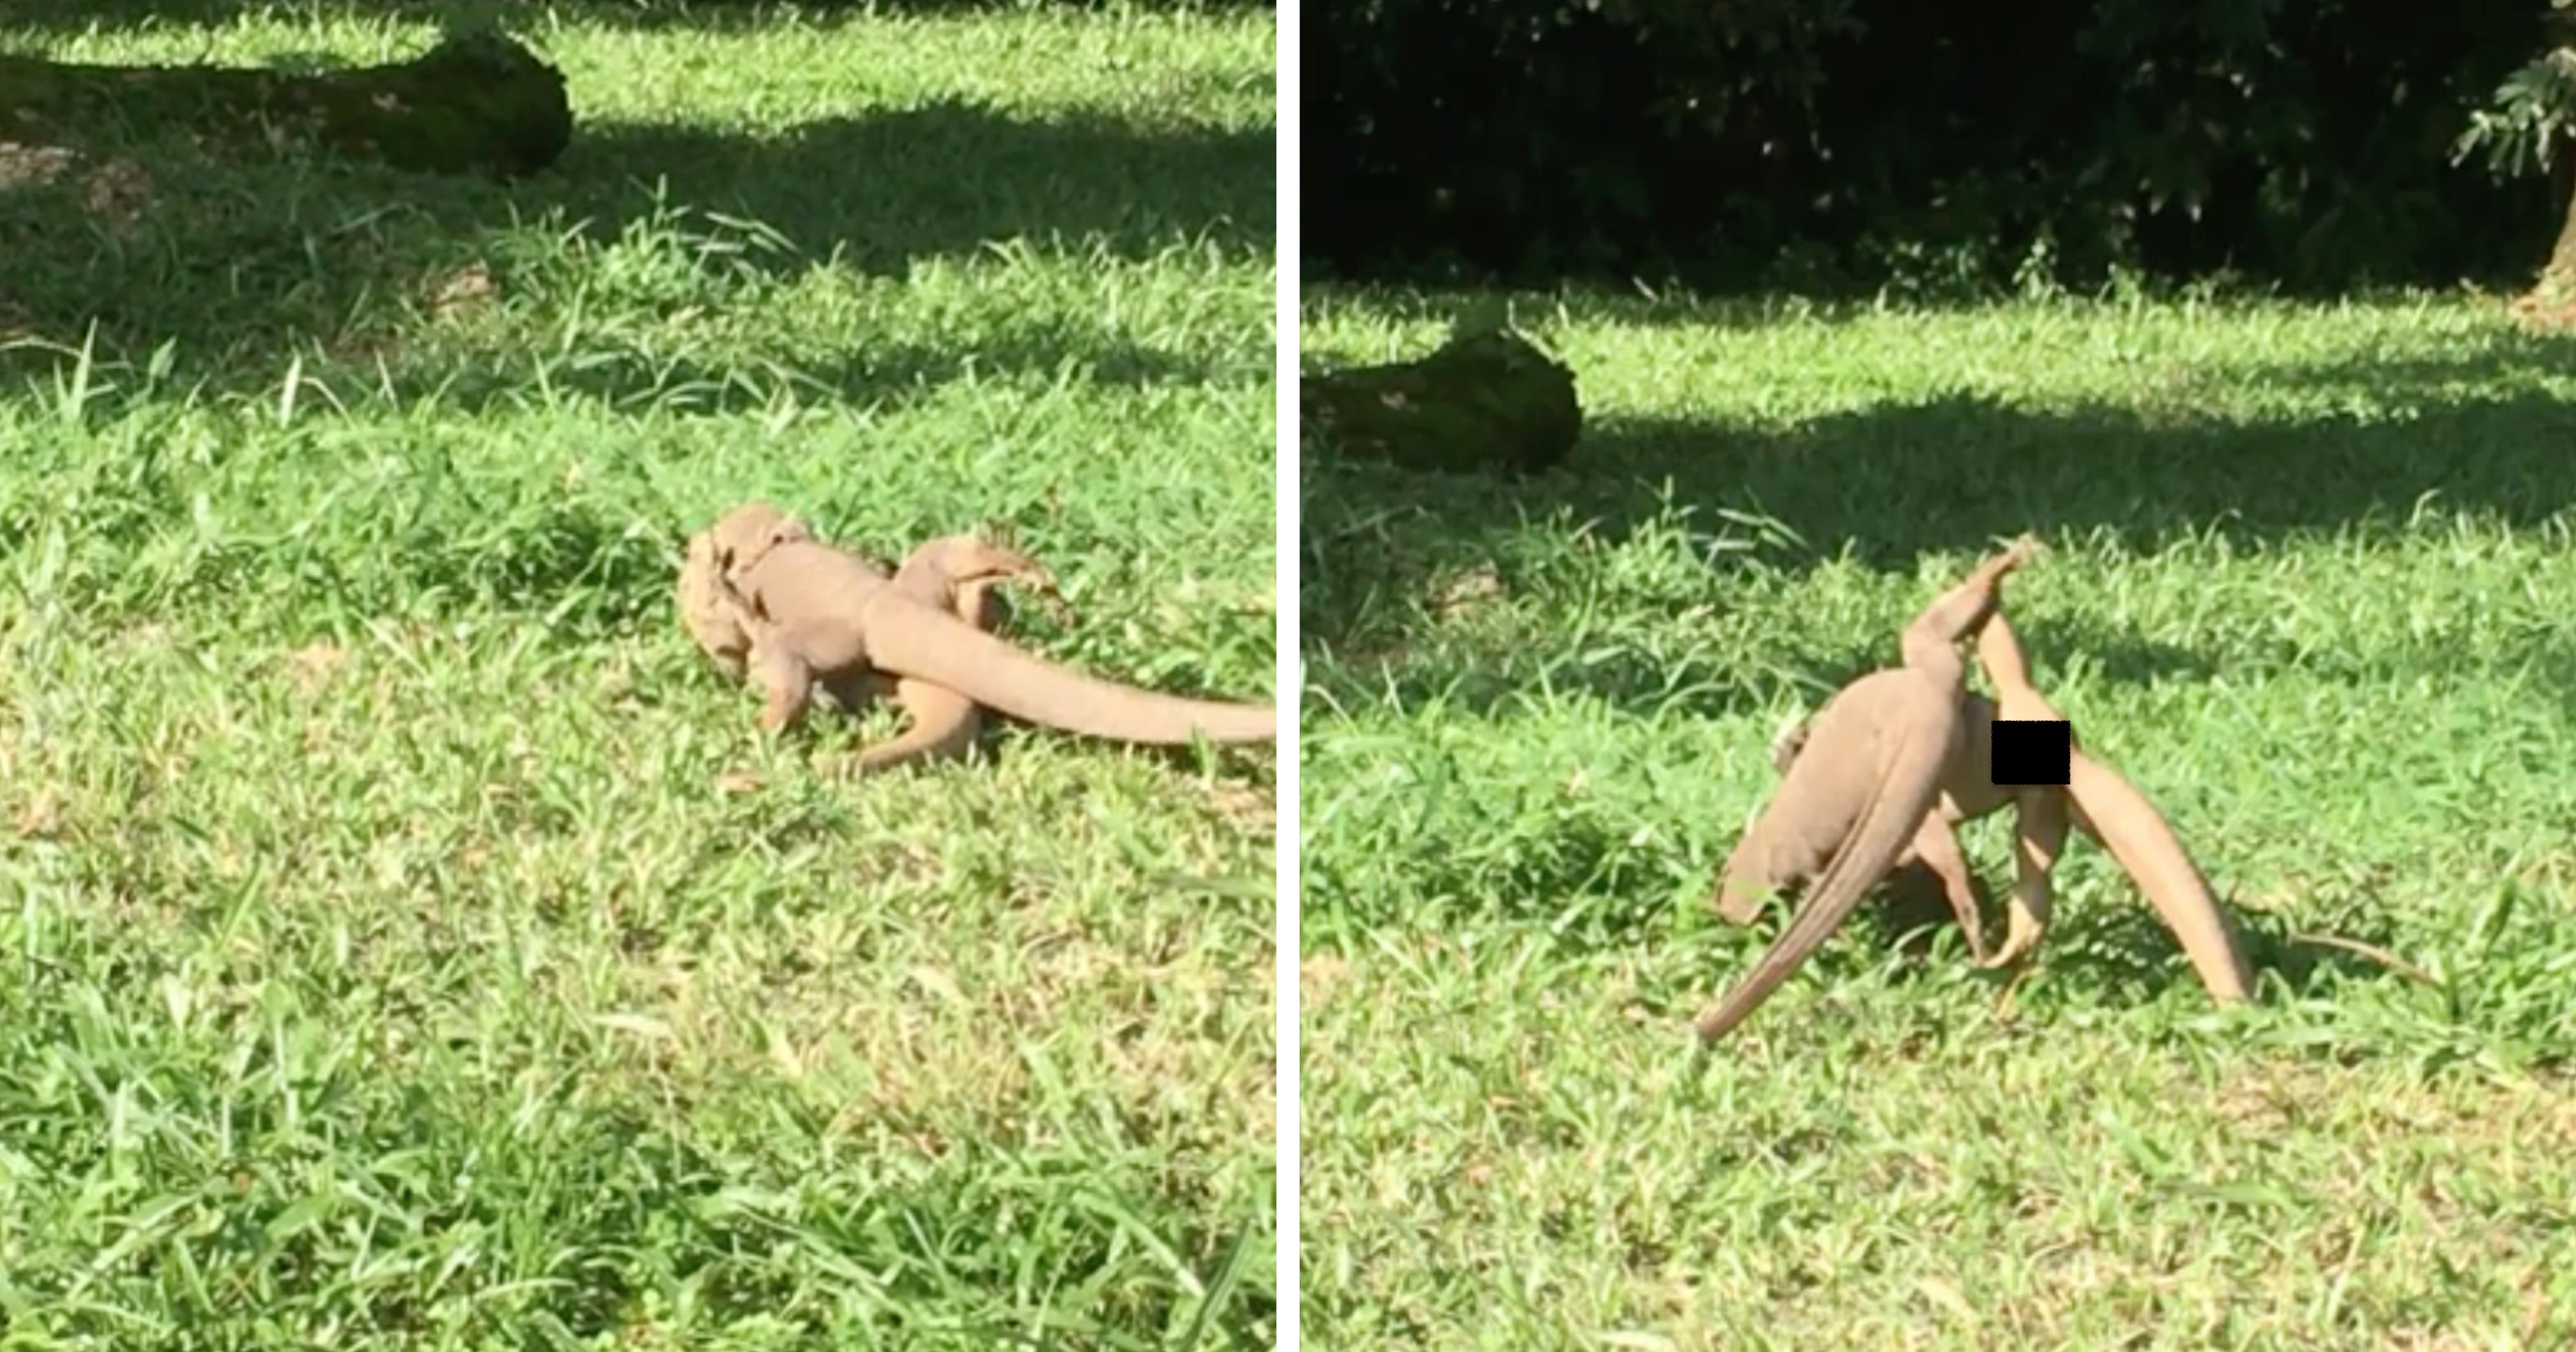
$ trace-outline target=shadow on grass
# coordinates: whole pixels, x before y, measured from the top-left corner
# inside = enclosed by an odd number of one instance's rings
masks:
[[[1973,553],[2024,529],[2057,538],[2104,531],[2134,550],[2212,534],[2249,549],[2295,534],[2371,524],[2403,525],[2425,502],[2531,527],[2576,504],[2576,405],[2534,393],[2467,402],[2429,402],[2407,421],[2326,420],[2243,423],[2198,419],[2187,407],[2150,415],[2118,406],[2034,413],[1973,396],[1888,404],[1783,430],[1655,419],[1603,418],[1561,470],[1521,482],[1475,476],[1411,476],[1374,467],[1320,465],[1311,470],[1305,505],[1306,586],[1301,595],[1305,632],[1333,645],[1365,649],[1398,644],[1432,576],[1512,557],[1514,539],[1548,517],[1590,523],[1590,536],[1614,543],[1676,506],[1694,510],[1701,530],[1719,530],[1718,510],[1757,513],[1795,534],[1808,557],[1849,551],[1864,566],[1907,573],[1926,552]],[[2361,384],[2369,373],[2360,367],[2283,371],[2283,383]],[[2417,372],[2430,386],[2448,372]]]
[[[1493,648],[1491,665],[1454,663],[1460,649],[1452,643],[1425,657],[1402,645],[1344,647],[1308,669],[1306,687],[1346,707],[1386,701],[1401,707],[1441,706],[1481,718],[1501,713],[1531,693],[1528,646],[1516,637]],[[1545,690],[1551,698],[1584,695],[1637,716],[1714,719],[1745,716],[1771,706],[1768,681],[1740,679],[1741,670],[1682,668],[1648,651],[1612,646],[1586,655],[1580,663],[1546,664]],[[2216,671],[2213,661],[2176,645],[2154,641],[2133,629],[2107,629],[2054,621],[2016,622],[2024,646],[2037,653],[2081,652],[2112,681],[2144,685],[2175,678],[2206,679]],[[1895,619],[1888,633],[1874,640],[1811,650],[1797,658],[1797,679],[1819,691],[1834,689],[1894,661]]]
[[[13,0],[0,14],[0,36],[11,30],[53,33],[130,30],[156,25],[205,26],[228,24],[272,9],[270,0]],[[742,31],[781,24],[783,7],[772,0],[573,0],[551,6],[566,23],[658,30]],[[501,25],[525,20],[530,7],[522,0],[344,0],[318,6],[322,18],[387,18],[465,26]],[[1020,6],[1007,0],[803,0],[791,8],[807,17],[870,10],[916,15],[1015,11]],[[1256,11],[1273,8],[1254,0],[1194,0],[1194,7]],[[1106,7],[1076,2],[1064,5],[1068,10]]]
[[[1276,226],[1271,133],[1146,129],[1097,116],[1035,122],[953,98],[914,108],[814,121],[775,141],[686,127],[606,126],[581,131],[561,168],[573,191],[549,192],[539,200],[611,219],[621,203],[631,214],[637,197],[629,186],[665,177],[673,199],[762,221],[786,235],[809,257],[840,255],[846,264],[874,274],[898,275],[917,257],[973,254],[1000,240],[1096,237],[1121,258],[1143,259],[1184,240],[1213,242],[1228,251],[1267,260]],[[580,189],[596,182],[622,185],[608,195]]]
[[[2176,937],[2125,883],[2115,895],[2088,905],[2060,907],[2036,961],[2047,978],[2101,994],[2104,1003],[2117,1006],[2148,1003],[2179,982],[2198,989]],[[2292,999],[2322,998],[2339,987],[2416,978],[2349,946],[2338,946],[2294,930],[2278,915],[2248,910],[2220,899],[2249,965],[2260,981],[2280,982]],[[1899,947],[1922,964],[1965,960],[1965,949],[1952,938],[1947,955],[1935,953],[1933,938],[1956,927],[1937,880],[1919,864],[1895,872],[1868,908],[1875,947]],[[2348,944],[2388,952],[2397,942],[2383,917],[2365,929],[2331,936]],[[1986,915],[1989,938],[2001,938],[2000,916],[1984,876],[1972,873],[1971,882]],[[2014,978],[1999,972],[1991,979],[2000,984]],[[2072,848],[2098,850],[2088,841]]]
[[[402,358],[453,278],[488,267],[502,297],[524,287],[512,257],[542,272],[563,234],[603,247],[691,208],[683,220],[729,239],[681,238],[648,268],[554,279],[575,312],[723,310],[727,273],[789,278],[828,261],[869,275],[900,276],[922,259],[975,257],[1007,241],[1140,260],[1191,244],[1266,259],[1274,223],[1269,133],[1147,128],[1095,117],[1028,120],[963,101],[808,122],[775,138],[693,127],[612,124],[583,127],[556,167],[516,184],[404,175],[374,167],[278,162],[221,167],[136,153],[133,173],[107,159],[0,190],[0,252],[12,265],[0,289],[0,362],[0,398],[21,396],[97,323],[100,358],[140,365],[160,340],[180,338],[182,376],[220,390],[274,386],[288,353],[312,345],[376,378],[379,356],[398,396],[423,392]],[[1099,351],[1083,335],[1032,331],[1024,341],[971,354],[984,371],[1046,371],[1088,363],[1099,378],[1139,383],[1198,375],[1197,368],[1139,349]],[[967,356],[880,343],[803,377],[854,403],[893,395],[960,365]],[[675,380],[668,362],[604,360],[576,377],[599,395],[661,395]],[[786,237],[708,224],[709,217],[749,218]]]
[[[1204,382],[1219,373],[1212,362],[1065,330],[1031,329],[1000,341],[982,341],[969,348],[879,342],[820,361],[739,363],[717,357],[594,350],[576,364],[546,364],[542,380],[557,395],[587,396],[612,407],[652,408],[665,413],[710,414],[761,408],[790,391],[805,404],[896,407],[954,380],[977,375],[1055,374],[1070,364],[1083,369],[1094,384],[1129,387]],[[538,377],[533,357],[526,365],[503,361],[445,374],[436,381],[439,404],[477,413],[526,401]],[[430,377],[398,372],[389,387],[397,400],[408,401],[429,392]]]
[[[2535,395],[2430,408],[2406,423],[2335,420],[2250,424],[2197,419],[2185,408],[2154,418],[2123,407],[2030,413],[1970,395],[1888,406],[1822,419],[1787,434],[1670,422],[1614,421],[1579,448],[1576,498],[1614,533],[1655,510],[1649,485],[1669,478],[1681,503],[1733,506],[1771,516],[1821,550],[1849,543],[1863,562],[1890,567],[1928,550],[1972,551],[2025,528],[2056,535],[2107,530],[2134,548],[2211,531],[2241,546],[2373,521],[2401,525],[2431,493],[2451,509],[2495,515],[2514,525],[2531,526],[2565,508],[2576,493],[2576,462],[2562,453],[2576,432],[2576,404]],[[2284,380],[2343,380],[2344,373],[2288,372]]]

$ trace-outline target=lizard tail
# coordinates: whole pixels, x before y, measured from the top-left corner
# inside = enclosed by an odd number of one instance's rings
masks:
[[[1217,743],[1266,742],[1277,738],[1277,712],[1270,706],[1180,698],[1090,677],[1035,657],[952,616],[887,591],[865,622],[868,661],[881,671],[928,681],[969,696],[977,703],[1031,723],[1073,733],[1136,744],[1185,745],[1198,735]]]
[[[2077,751],[2071,755],[2067,790],[2076,824],[2097,841],[2133,879],[2165,925],[2176,936],[2211,998],[2222,1004],[2247,1000],[2252,982],[2250,967],[2228,922],[2172,828],[2137,789],[2110,767]]]
[[[1809,895],[1787,928],[1737,986],[1709,1004],[1694,1022],[1703,1044],[1716,1042],[1744,1021],[1842,924],[1875,882],[1886,875],[1937,798],[1939,771],[1960,728],[1947,698],[1928,689],[1896,723],[1907,731],[1884,762],[1865,809],[1809,891]]]

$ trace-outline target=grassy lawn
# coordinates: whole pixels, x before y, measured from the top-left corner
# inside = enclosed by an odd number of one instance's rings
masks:
[[[1057,571],[1075,618],[1024,611],[1021,641],[1058,659],[1172,691],[1268,699],[1273,646],[1272,47],[1268,16],[1004,11],[908,18],[572,3],[504,8],[567,77],[581,132],[556,169],[515,186],[276,162],[196,167],[145,143],[0,192],[0,1165],[0,1347],[1259,1348],[1273,1324],[1272,755],[1163,756],[1015,730],[981,764],[853,783],[832,762],[892,723],[834,718],[776,744],[679,632],[670,592],[682,536],[736,500],[764,496],[883,556],[934,533],[999,530]],[[94,61],[377,62],[425,48],[431,7],[151,5],[0,8],[0,47]]]
[[[1309,469],[1304,532],[1304,1330],[1332,1348],[2464,1348],[2562,1346],[2576,1333],[2576,1106],[2564,1063],[2576,1040],[2576,514],[2576,343],[2520,337],[2491,305],[2452,298],[2335,306],[2039,303],[1933,313],[1519,297],[1518,318],[1577,369],[1590,429],[1566,470],[1520,485]],[[1777,932],[1724,927],[1707,909],[1716,866],[1775,781],[1763,752],[1775,728],[1854,674],[1894,662],[1898,628],[1997,539],[2029,527],[2055,549],[2006,588],[2040,684],[2171,819],[2242,923],[2260,975],[2259,1007],[2216,1014],[2132,887],[2089,841],[2069,845],[2052,936],[2026,981],[1970,971],[1952,930],[1919,957],[1867,911],[1712,1056],[1694,1056],[1686,1020]],[[1318,292],[1308,298],[1309,364],[1417,355],[1459,298]],[[1994,886],[2009,878],[2003,815],[1972,832],[1969,853]],[[2382,946],[2403,969],[2313,942],[2318,934]]]

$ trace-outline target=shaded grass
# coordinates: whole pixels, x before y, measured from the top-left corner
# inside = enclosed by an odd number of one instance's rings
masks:
[[[0,299],[0,341],[37,363],[98,333],[102,359],[142,366],[165,339],[181,381],[271,387],[291,365],[411,396],[521,388],[534,352],[596,393],[657,403],[689,390],[753,403],[782,383],[866,404],[959,368],[1042,375],[1099,365],[1126,379],[1189,374],[1228,357],[1186,341],[1187,316],[1143,300],[1186,272],[1267,267],[1272,233],[1268,27],[1253,17],[1006,12],[941,19],[776,16],[764,25],[717,33],[628,31],[604,4],[557,8],[525,21],[521,36],[564,72],[578,128],[555,168],[512,185],[290,160],[207,164],[171,150],[175,135],[146,127],[47,180],[0,189],[0,244],[15,260]],[[345,64],[410,57],[436,38],[429,14],[261,15],[217,31],[168,26],[47,42],[44,54],[87,61]],[[958,279],[1069,252],[1091,261],[1079,285],[1025,286],[1020,306],[923,305],[906,298],[914,280],[973,294]],[[0,18],[0,46],[28,47],[32,39]],[[818,341],[828,334],[867,336],[864,348]],[[443,342],[395,341],[428,329]]]
[[[1034,120],[1118,117],[1145,68],[1225,73],[1156,117],[1227,124],[1228,173],[1267,180],[1266,23],[1033,13],[634,33],[574,9],[545,39],[595,128],[650,106],[684,154],[658,198],[611,161],[572,162],[531,193],[276,166],[168,169],[243,195],[246,254],[207,254],[184,216],[84,231],[88,278],[8,269],[35,334],[0,362],[0,773],[0,1321],[12,1346],[720,1347],[1267,1346],[1273,1281],[1269,756],[1158,757],[1022,730],[997,736],[982,763],[857,784],[831,767],[888,721],[832,719],[783,744],[753,734],[754,699],[716,679],[675,626],[670,587],[683,535],[735,500],[764,495],[882,556],[935,532],[1005,534],[1059,574],[1075,618],[1028,615],[1018,634],[1048,656],[1161,688],[1263,698],[1272,648],[1268,248],[1165,228],[1124,203],[1117,156],[1025,182],[1020,162],[949,158],[943,247],[888,273],[850,266],[821,239],[727,208],[849,200],[867,169],[777,153],[820,122],[943,97],[1007,99]],[[62,44],[89,59],[302,51],[376,60],[387,24],[269,16]],[[368,209],[402,220],[351,275],[324,225]],[[63,224],[82,201],[0,197],[20,228]],[[450,304],[397,298],[398,279],[472,276]],[[329,206],[299,218],[267,190],[291,179]],[[627,206],[580,230],[548,198]],[[308,275],[277,265],[303,242],[324,250]],[[739,182],[742,201],[680,186]]]
[[[2342,307],[2043,304],[1918,313],[1524,300],[1523,317],[1576,367],[1592,429],[1566,471],[1523,484],[1310,469],[1301,603],[1311,644],[1304,737],[1306,1328],[1336,1346],[2529,1347],[2568,1337],[2564,1066],[2576,1029],[2562,993],[2576,952],[2576,727],[2569,348],[2514,335],[2484,306],[2401,299]],[[2041,685],[2172,820],[2248,931],[2260,1005],[2218,1015],[2116,867],[2086,843],[2069,848],[2052,937],[2025,981],[1967,970],[1954,934],[1935,933],[1929,958],[1892,944],[1902,921],[1852,925],[1712,1057],[1694,1056],[1683,1020],[1770,938],[1713,923],[1706,905],[1716,866],[1771,787],[1769,735],[1854,674],[1893,661],[1896,630],[1996,538],[2028,527],[2055,549],[2006,591]],[[1435,337],[1419,297],[1310,296],[1308,361],[1376,359]],[[1970,857],[2001,883],[2006,823],[1970,832]],[[2310,936],[2380,944],[2431,985]]]

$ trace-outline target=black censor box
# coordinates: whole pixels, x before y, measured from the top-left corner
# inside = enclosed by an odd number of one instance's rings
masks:
[[[1992,722],[1990,782],[1996,786],[2068,785],[2070,769],[2070,723],[2063,720],[1996,720]]]

